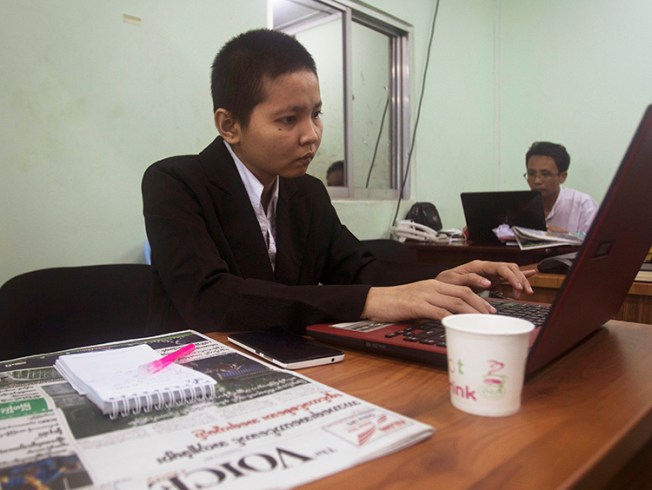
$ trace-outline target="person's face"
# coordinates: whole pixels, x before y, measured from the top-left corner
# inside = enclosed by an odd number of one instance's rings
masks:
[[[560,185],[566,180],[567,172],[560,173],[553,158],[548,156],[534,155],[528,159],[526,164],[527,170],[526,178],[531,190],[539,191],[544,198],[557,195],[560,189]]]
[[[327,174],[327,186],[344,186],[344,181],[343,170],[334,170]]]
[[[282,75],[273,80],[265,80],[264,85],[265,99],[253,108],[249,122],[245,128],[238,122],[233,122],[231,129],[226,135],[221,131],[222,135],[232,146],[234,151],[251,172],[265,185],[271,184],[277,175],[292,178],[304,175],[320,144],[323,130],[321,118],[321,100],[318,78],[309,69]]]

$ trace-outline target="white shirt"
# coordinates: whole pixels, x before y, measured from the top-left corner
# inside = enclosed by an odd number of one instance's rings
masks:
[[[572,189],[562,187],[556,201],[546,219],[547,226],[552,226],[564,229],[572,233],[587,233],[598,208],[597,203],[588,194]]]
[[[276,245],[276,209],[278,200],[279,186],[279,181],[277,176],[269,204],[266,212],[261,201],[264,186],[236,155],[228,143],[224,141],[225,145],[235,162],[236,166],[246,190],[259,224],[267,249],[272,269],[275,269]]]

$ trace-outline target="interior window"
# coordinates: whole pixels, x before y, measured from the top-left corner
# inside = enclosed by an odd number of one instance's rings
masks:
[[[324,181],[332,197],[341,198],[355,198],[394,199],[398,196],[409,146],[409,109],[408,50],[409,26],[370,7],[365,7],[343,0],[274,0],[270,3],[274,28],[296,36],[312,54],[317,64],[324,107],[324,135],[321,147],[310,168],[310,173]],[[407,181],[404,190],[409,189]]]

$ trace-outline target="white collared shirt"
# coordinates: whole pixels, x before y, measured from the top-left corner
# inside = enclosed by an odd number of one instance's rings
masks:
[[[276,209],[278,200],[279,188],[279,180],[277,176],[269,204],[266,212],[261,201],[264,186],[236,155],[228,143],[224,141],[225,145],[235,162],[236,166],[246,190],[259,224],[267,249],[272,269],[275,269],[276,245]]]
[[[589,195],[574,189],[566,188],[562,187],[558,196],[550,212],[546,217],[546,225],[552,226],[566,230],[572,233],[586,233],[590,227],[598,208],[597,204]]]

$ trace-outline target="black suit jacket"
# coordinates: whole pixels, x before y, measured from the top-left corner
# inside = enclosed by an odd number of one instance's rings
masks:
[[[434,276],[440,270],[429,266],[381,263],[361,246],[359,242],[339,220],[324,186],[319,180],[308,175],[294,179],[280,178],[277,211],[277,251],[275,269],[271,267],[260,227],[234,162],[220,137],[198,155],[172,157],[153,164],[146,170],[142,184],[146,230],[151,247],[154,274],[148,333],[154,333],[189,328],[205,331],[228,331],[281,325],[299,330],[309,324],[329,321],[352,321],[359,320],[370,285],[391,285]]]

